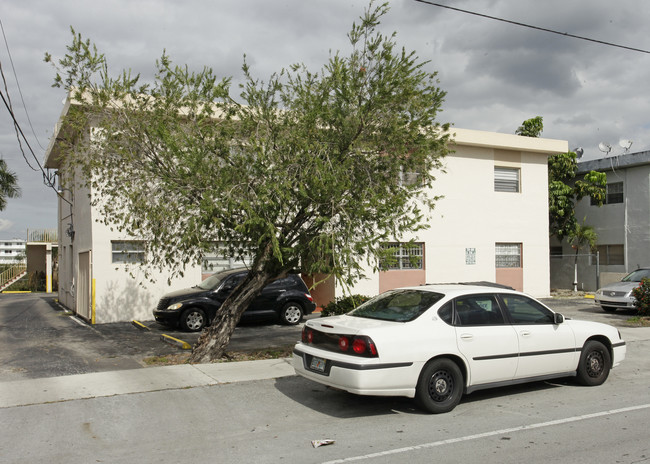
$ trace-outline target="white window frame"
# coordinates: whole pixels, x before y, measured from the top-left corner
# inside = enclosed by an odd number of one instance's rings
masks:
[[[495,268],[519,268],[523,267],[522,256],[522,250],[523,246],[522,243],[517,243],[509,242],[507,243],[504,242],[495,244]]]
[[[516,168],[499,166],[494,166],[494,188],[495,192],[501,192],[518,193],[521,191],[520,186],[520,169]]]
[[[395,249],[393,256],[396,260],[387,266],[381,265],[382,269],[389,271],[400,270],[424,270],[424,242],[402,243],[398,242],[382,243],[381,246],[384,249]]]
[[[144,263],[145,253],[144,242],[135,240],[112,240],[111,242],[112,264],[131,264]]]

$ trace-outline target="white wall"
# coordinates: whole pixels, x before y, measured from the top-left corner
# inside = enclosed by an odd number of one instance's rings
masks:
[[[169,274],[165,272],[154,272],[156,282],[151,282],[145,275],[145,271],[134,264],[112,263],[112,240],[133,240],[134,238],[119,234],[103,224],[92,220],[93,231],[92,236],[92,260],[93,278],[95,282],[95,323],[104,323],[135,320],[153,320],[152,312],[162,295],[169,292],[196,285],[201,282],[201,265],[185,268],[184,277],[174,278],[170,285],[167,284]],[[93,215],[99,214],[94,210]]]
[[[404,237],[403,242],[412,239],[425,243],[426,283],[482,281],[496,282],[495,242],[523,243],[523,291],[537,297],[548,296],[550,292],[547,155],[568,151],[567,142],[544,139],[534,139],[503,134],[458,130],[461,136],[456,138],[455,152],[445,159],[445,173],[438,173],[431,195],[444,195],[437,203],[429,221],[430,228],[413,235]],[[521,193],[494,192],[494,171],[495,163],[500,166],[520,167]],[[379,288],[377,275],[354,286],[353,293],[376,295]],[[476,264],[466,264],[466,248],[474,248],[476,252]],[[337,297],[343,293],[337,287]]]

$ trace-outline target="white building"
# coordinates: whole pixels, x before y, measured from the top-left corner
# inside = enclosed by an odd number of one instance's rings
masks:
[[[428,283],[488,281],[504,284],[538,297],[548,296],[550,291],[549,275],[548,188],[547,159],[549,155],[568,151],[568,142],[462,129],[454,129],[455,151],[445,159],[445,173],[438,174],[432,194],[443,195],[432,214],[430,228],[406,239],[414,239],[418,244],[422,259],[418,269],[410,268],[412,260],[404,259],[402,268],[379,273],[355,287],[354,292],[369,295],[395,287]]]
[[[547,156],[568,151],[568,143],[563,141],[460,129],[454,129],[455,151],[445,159],[446,172],[437,174],[432,195],[444,195],[433,212],[429,229],[412,237],[417,243],[416,249],[404,250],[399,244],[390,246],[402,253],[417,253],[422,259],[401,259],[395,269],[372,275],[351,289],[355,293],[371,295],[400,286],[435,282],[488,281],[505,284],[536,296],[547,296],[550,290],[549,277],[548,201]],[[185,269],[184,276],[167,285],[167,276],[161,274],[154,285],[139,274],[132,276],[125,269],[127,263],[137,261],[143,254],[136,237],[121,236],[96,220],[98,213],[90,204],[88,191],[71,191],[65,188],[59,195],[59,302],[93,323],[152,319],[152,310],[163,293],[197,284],[201,279],[201,266]],[[63,170],[66,160],[60,158],[60,142],[68,136],[66,123],[71,103],[68,99],[47,151],[45,163],[46,168]],[[330,279],[312,290],[315,301],[322,306],[345,291]],[[308,284],[314,280],[308,276],[303,276]]]
[[[12,239],[0,239],[0,264],[17,264],[20,262],[19,258],[22,258],[23,262],[26,258],[26,241],[21,239],[14,238]]]

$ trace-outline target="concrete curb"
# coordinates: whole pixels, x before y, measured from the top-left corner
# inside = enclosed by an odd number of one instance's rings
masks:
[[[7,382],[0,382],[0,409],[14,407],[85,399],[177,389],[211,386],[236,382],[256,380],[265,380],[295,375],[295,372],[291,364],[291,358],[193,365],[189,364],[84,374]]]

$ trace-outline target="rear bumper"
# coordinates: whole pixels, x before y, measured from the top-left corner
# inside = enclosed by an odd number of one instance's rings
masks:
[[[356,394],[365,395],[390,396],[404,396],[412,398],[415,396],[415,389],[421,366],[411,362],[398,363],[356,362],[335,360],[330,357],[326,358],[326,367],[324,372],[317,372],[310,368],[313,355],[295,347],[293,354],[293,366],[297,374],[319,383]],[[319,352],[316,356],[321,357],[324,353]]]

